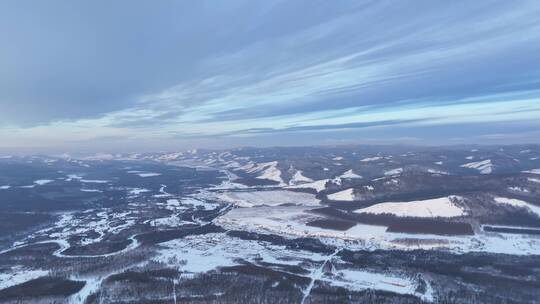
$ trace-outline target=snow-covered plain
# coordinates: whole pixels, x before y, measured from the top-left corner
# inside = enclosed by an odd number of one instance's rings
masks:
[[[313,194],[300,192],[296,192],[284,190],[272,190],[268,191],[232,191],[220,193],[217,195],[217,199],[227,203],[231,203],[240,207],[249,207],[265,205],[268,206],[275,206],[287,204],[310,206],[317,206],[320,202]]]
[[[331,285],[358,291],[367,289],[382,290],[402,294],[408,294],[415,295],[426,301],[431,302],[433,301],[432,289],[428,288],[427,293],[423,294],[416,292],[417,284],[415,281],[410,278],[404,276],[400,276],[390,273],[377,273],[360,269],[344,269],[336,272],[336,275],[326,275],[321,279],[327,282]]]
[[[287,265],[300,266],[311,271],[308,276],[313,281],[304,292],[304,300],[308,297],[314,282],[321,280],[334,286],[350,288],[358,291],[368,289],[384,290],[398,293],[415,295],[429,301],[433,299],[430,293],[422,294],[416,293],[417,283],[412,279],[389,273],[381,273],[360,269],[345,269],[339,270],[334,273],[323,273],[322,268],[328,262],[340,264],[340,259],[333,254],[327,256],[322,254],[301,250],[296,250],[262,241],[252,240],[243,240],[222,234],[213,233],[200,236],[192,236],[163,243],[158,255],[154,259],[158,261],[175,267],[179,267],[181,271],[192,273],[206,272],[225,267],[244,264],[247,262],[258,265]]]
[[[198,236],[188,236],[182,239],[173,240],[161,244],[164,248],[159,250],[159,254],[155,259],[166,264],[179,265],[178,261],[185,261],[185,264],[181,266],[181,270],[194,273],[205,272],[221,267],[238,265],[241,259],[257,263],[264,262],[278,264],[295,265],[299,265],[307,261],[318,261],[324,259],[321,255],[316,253],[300,250],[290,250],[285,247],[261,241],[249,240],[244,240],[233,238],[223,234],[212,233]]]
[[[387,232],[387,226],[381,226],[358,224],[345,231],[321,228],[307,225],[310,221],[326,219],[321,215],[310,211],[314,207],[298,206],[282,206],[274,207],[260,206],[251,208],[236,208],[217,218],[214,223],[230,230],[241,230],[269,234],[275,234],[293,238],[300,237],[308,237],[317,238],[326,244],[337,246],[345,246],[353,250],[373,250],[377,249],[392,250],[407,250],[422,249],[426,250],[441,249],[460,253],[469,252],[489,252],[521,255],[534,254],[540,254],[540,240],[537,236],[515,234],[502,236],[498,233],[487,233],[483,232],[470,236],[446,236],[427,234],[414,234]],[[450,207],[456,215],[465,211]]]

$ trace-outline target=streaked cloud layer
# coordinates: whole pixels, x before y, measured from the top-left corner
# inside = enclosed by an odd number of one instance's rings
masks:
[[[3,1],[0,5],[0,114],[0,148],[57,146],[95,148],[106,144],[111,147],[168,149],[177,146],[203,146],[305,144],[350,142],[408,142],[416,144],[482,142],[540,142],[540,4],[536,1],[176,1],[57,1]]]

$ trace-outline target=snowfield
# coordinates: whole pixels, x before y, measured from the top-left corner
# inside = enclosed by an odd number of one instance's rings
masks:
[[[491,174],[493,170],[493,165],[490,159],[476,162],[467,163],[460,166],[464,168],[477,169],[482,174]]]
[[[326,275],[321,279],[327,282],[331,285],[359,291],[369,289],[382,290],[402,294],[408,294],[415,295],[426,301],[431,302],[433,301],[433,296],[431,288],[428,288],[426,294],[417,293],[416,290],[417,286],[417,282],[409,278],[399,276],[388,273],[377,273],[364,270],[352,269],[344,269],[339,271],[334,275],[330,276]]]
[[[521,171],[524,173],[535,174],[539,174],[540,176],[540,169],[531,169],[533,170]]]
[[[277,168],[278,162],[276,161],[261,163],[257,164],[251,161],[244,166],[238,168],[250,174],[259,173],[259,175],[255,178],[260,179],[265,179],[274,181],[278,182],[281,186],[285,185],[285,184],[281,176],[281,171]]]
[[[296,192],[284,190],[274,190],[270,191],[246,191],[226,192],[220,193],[216,198],[227,203],[231,203],[240,207],[269,206],[277,206],[287,204],[306,206],[318,206],[320,202],[313,194],[300,192]]]
[[[42,186],[43,185],[53,182],[53,180],[43,179],[39,180],[34,181],[34,184]]]
[[[80,191],[84,192],[95,193],[99,193],[104,192],[98,189],[93,189],[81,188]]]
[[[528,181],[536,183],[540,183],[540,179],[534,178],[528,178]]]
[[[456,253],[475,252],[487,252],[519,255],[540,254],[540,240],[537,236],[514,234],[487,233],[483,232],[472,236],[446,236],[426,234],[415,234],[387,232],[388,227],[362,224],[358,224],[345,231],[326,229],[307,225],[310,221],[325,219],[322,215],[310,212],[310,207],[299,206],[273,207],[262,206],[250,208],[235,208],[213,221],[227,230],[241,230],[266,234],[274,234],[292,238],[303,237],[317,238],[325,244],[335,246],[342,246],[352,250],[414,250],[418,249],[429,250],[449,250]]]
[[[371,157],[365,158],[359,161],[364,162],[370,162],[380,160],[384,158],[382,157],[378,157],[379,156],[375,157]]]
[[[27,270],[22,267],[16,266],[7,271],[3,269],[0,275],[0,290],[16,285],[44,276],[48,275],[49,271],[43,270]]]
[[[354,173],[352,169],[349,170],[345,172],[341,175],[340,174],[339,178],[348,179],[352,179],[361,178],[363,177],[359,175],[355,173]]]
[[[338,201],[355,201],[354,190],[355,189],[351,188],[339,192],[327,195],[327,197],[329,200]]]
[[[200,236],[192,236],[163,243],[158,255],[154,260],[176,267],[180,266],[181,271],[191,273],[199,273],[211,271],[219,268],[244,264],[247,262],[258,265],[276,265],[301,266],[311,272],[305,276],[311,279],[311,283],[304,291],[304,300],[308,298],[314,283],[319,280],[334,286],[347,288],[359,291],[367,289],[383,290],[403,294],[411,294],[428,301],[433,301],[432,290],[429,285],[425,294],[416,292],[418,284],[417,280],[390,273],[379,273],[362,269],[348,269],[334,270],[330,273],[322,270],[327,263],[343,265],[342,261],[336,256],[337,250],[334,254],[326,255],[302,250],[290,249],[286,247],[256,240],[243,240],[222,234],[214,233]]]
[[[162,174],[160,173],[146,172],[148,173],[142,173],[136,174],[140,177],[144,177],[142,178],[148,177],[152,177],[159,176]]]
[[[312,182],[314,181],[310,178],[304,176],[302,172],[303,171],[297,170],[290,181],[289,180],[289,185],[295,185]]]
[[[142,193],[150,192],[150,190],[149,189],[141,188],[131,188],[128,190],[128,194],[131,195],[136,196],[141,194]]]
[[[281,171],[274,166],[272,166],[268,168],[264,170],[264,171],[261,175],[257,176],[257,179],[265,179],[277,182],[281,185],[285,184],[282,178],[281,177]]]
[[[460,197],[454,196],[447,197],[444,197],[433,199],[419,201],[403,202],[393,202],[381,203],[365,208],[359,209],[353,212],[358,213],[385,214],[390,214],[401,217],[424,217],[428,218],[437,217],[457,217],[466,215],[466,212],[459,206],[455,205],[453,201],[460,199]]]
[[[528,210],[528,211],[537,215],[538,216],[540,216],[540,207],[531,204],[522,200],[510,198],[500,197],[496,197],[495,196],[494,201],[499,204],[505,204],[510,205],[515,207],[524,208]]]
[[[83,183],[92,183],[103,184],[108,183],[111,181],[105,180],[93,180],[81,179],[79,180]]]
[[[255,263],[263,262],[267,263],[291,265],[299,265],[306,261],[314,260],[319,261],[323,259],[321,255],[316,253],[300,250],[292,250],[288,249],[284,246],[275,245],[262,241],[248,240],[244,240],[233,238],[223,234],[213,233],[197,236],[188,236],[182,239],[177,239],[160,244],[165,248],[159,251],[159,255],[154,259],[160,262],[177,266],[179,261],[186,261],[185,265],[180,266],[182,271],[194,273],[206,272],[221,267],[240,265],[239,261],[242,259]]]
[[[309,183],[306,183],[298,185],[290,186],[286,188],[293,189],[313,189],[317,191],[318,192],[320,192],[326,189],[326,184],[331,180],[327,179],[323,179],[325,180],[320,180]]]
[[[140,177],[150,177],[159,176],[162,174],[160,173],[148,172],[144,171],[134,170],[129,170],[131,171],[127,171],[127,173],[137,175]]]
[[[403,168],[395,168],[397,169],[390,170],[385,172],[384,174],[387,176],[399,175],[400,174],[403,172]]]

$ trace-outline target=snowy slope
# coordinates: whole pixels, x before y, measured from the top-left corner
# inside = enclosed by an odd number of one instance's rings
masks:
[[[493,165],[490,159],[486,160],[475,162],[468,163],[461,165],[461,167],[473,169],[477,169],[482,174],[488,174],[492,173],[493,169]]]
[[[327,179],[323,179],[325,180],[320,180],[308,183],[297,185],[287,187],[287,188],[294,189],[313,189],[317,191],[318,192],[322,191],[326,189],[326,184],[331,180]]]
[[[289,180],[289,185],[297,185],[299,184],[313,182],[313,180],[307,177],[302,174],[302,171],[298,170],[297,170],[290,181]]]
[[[380,203],[369,207],[356,210],[353,212],[358,213],[385,214],[392,214],[401,217],[455,217],[462,216],[466,214],[464,210],[452,202],[450,198],[456,198],[458,197],[443,197],[435,199],[406,202],[396,202]]]
[[[330,194],[327,196],[329,200],[340,201],[354,201],[354,190],[355,189],[351,188],[336,193]]]
[[[495,196],[494,201],[499,204],[506,204],[511,205],[515,207],[524,208],[533,213],[539,216],[540,216],[540,207],[531,204],[522,200],[509,198],[501,197],[496,197]]]
[[[363,177],[353,172],[353,170],[352,169],[345,172],[341,175],[340,174],[339,178],[352,179],[357,178],[361,178]]]

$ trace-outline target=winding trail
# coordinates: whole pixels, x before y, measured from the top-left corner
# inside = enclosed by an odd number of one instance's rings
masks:
[[[135,239],[136,235],[133,235],[127,239],[131,240],[130,244],[121,250],[109,253],[96,255],[66,255],[62,253],[71,247],[69,243],[65,240],[61,239],[56,239],[37,242],[19,245],[0,251],[0,255],[22,248],[35,245],[42,244],[46,244],[53,243],[59,245],[60,248],[54,251],[52,254],[53,255],[60,258],[92,258],[105,257],[117,255],[134,249],[138,247],[140,243]]]

